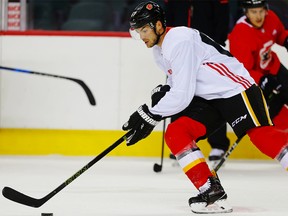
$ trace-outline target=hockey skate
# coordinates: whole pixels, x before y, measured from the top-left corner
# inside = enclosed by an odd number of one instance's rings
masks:
[[[169,155],[170,160],[171,158],[172,160],[172,166],[174,167],[178,167],[179,165],[178,160],[177,162],[176,156],[171,153]]]
[[[220,183],[219,179],[215,177],[209,177],[209,178],[206,184],[210,187],[206,188],[202,192],[200,188],[200,192],[197,196],[189,198],[189,205],[193,213],[203,214],[220,213],[225,213],[232,212],[233,210],[231,206],[227,203],[227,195],[224,190]]]

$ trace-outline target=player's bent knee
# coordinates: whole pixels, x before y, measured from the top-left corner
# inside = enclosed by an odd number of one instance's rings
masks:
[[[196,140],[200,137],[205,135],[206,133],[206,128],[203,124],[188,117],[184,116],[179,118],[173,122],[168,125],[165,135],[165,140],[172,153],[175,155],[189,145],[191,149],[197,147],[195,143]]]
[[[287,138],[285,134],[276,129],[275,127],[271,126],[263,126],[261,127],[250,129],[247,133],[250,138],[251,141],[261,152],[274,159],[281,151],[287,142]]]

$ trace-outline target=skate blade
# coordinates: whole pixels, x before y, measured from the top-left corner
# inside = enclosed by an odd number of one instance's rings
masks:
[[[191,210],[193,213],[202,214],[222,213],[228,213],[233,211],[233,209],[227,202],[227,200],[219,200],[214,203],[207,206],[205,202],[201,203],[194,203],[190,205]]]

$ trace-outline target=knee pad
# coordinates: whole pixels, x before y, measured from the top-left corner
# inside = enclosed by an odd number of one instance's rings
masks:
[[[182,151],[186,148],[197,148],[195,141],[200,137],[205,136],[206,132],[206,127],[201,123],[188,117],[184,116],[183,116],[168,125],[165,135],[165,140],[172,153],[175,155]]]

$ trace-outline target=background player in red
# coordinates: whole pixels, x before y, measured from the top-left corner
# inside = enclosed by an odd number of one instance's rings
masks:
[[[272,46],[276,43],[285,47],[288,51],[288,32],[277,16],[273,11],[268,9],[268,5],[266,0],[245,0],[242,2],[243,10],[245,15],[239,19],[228,37],[230,44],[230,52],[241,62],[242,62],[250,74],[262,89],[269,107],[270,116],[272,117],[275,125],[281,129],[288,129],[288,71],[280,62],[276,53],[271,50]]]

